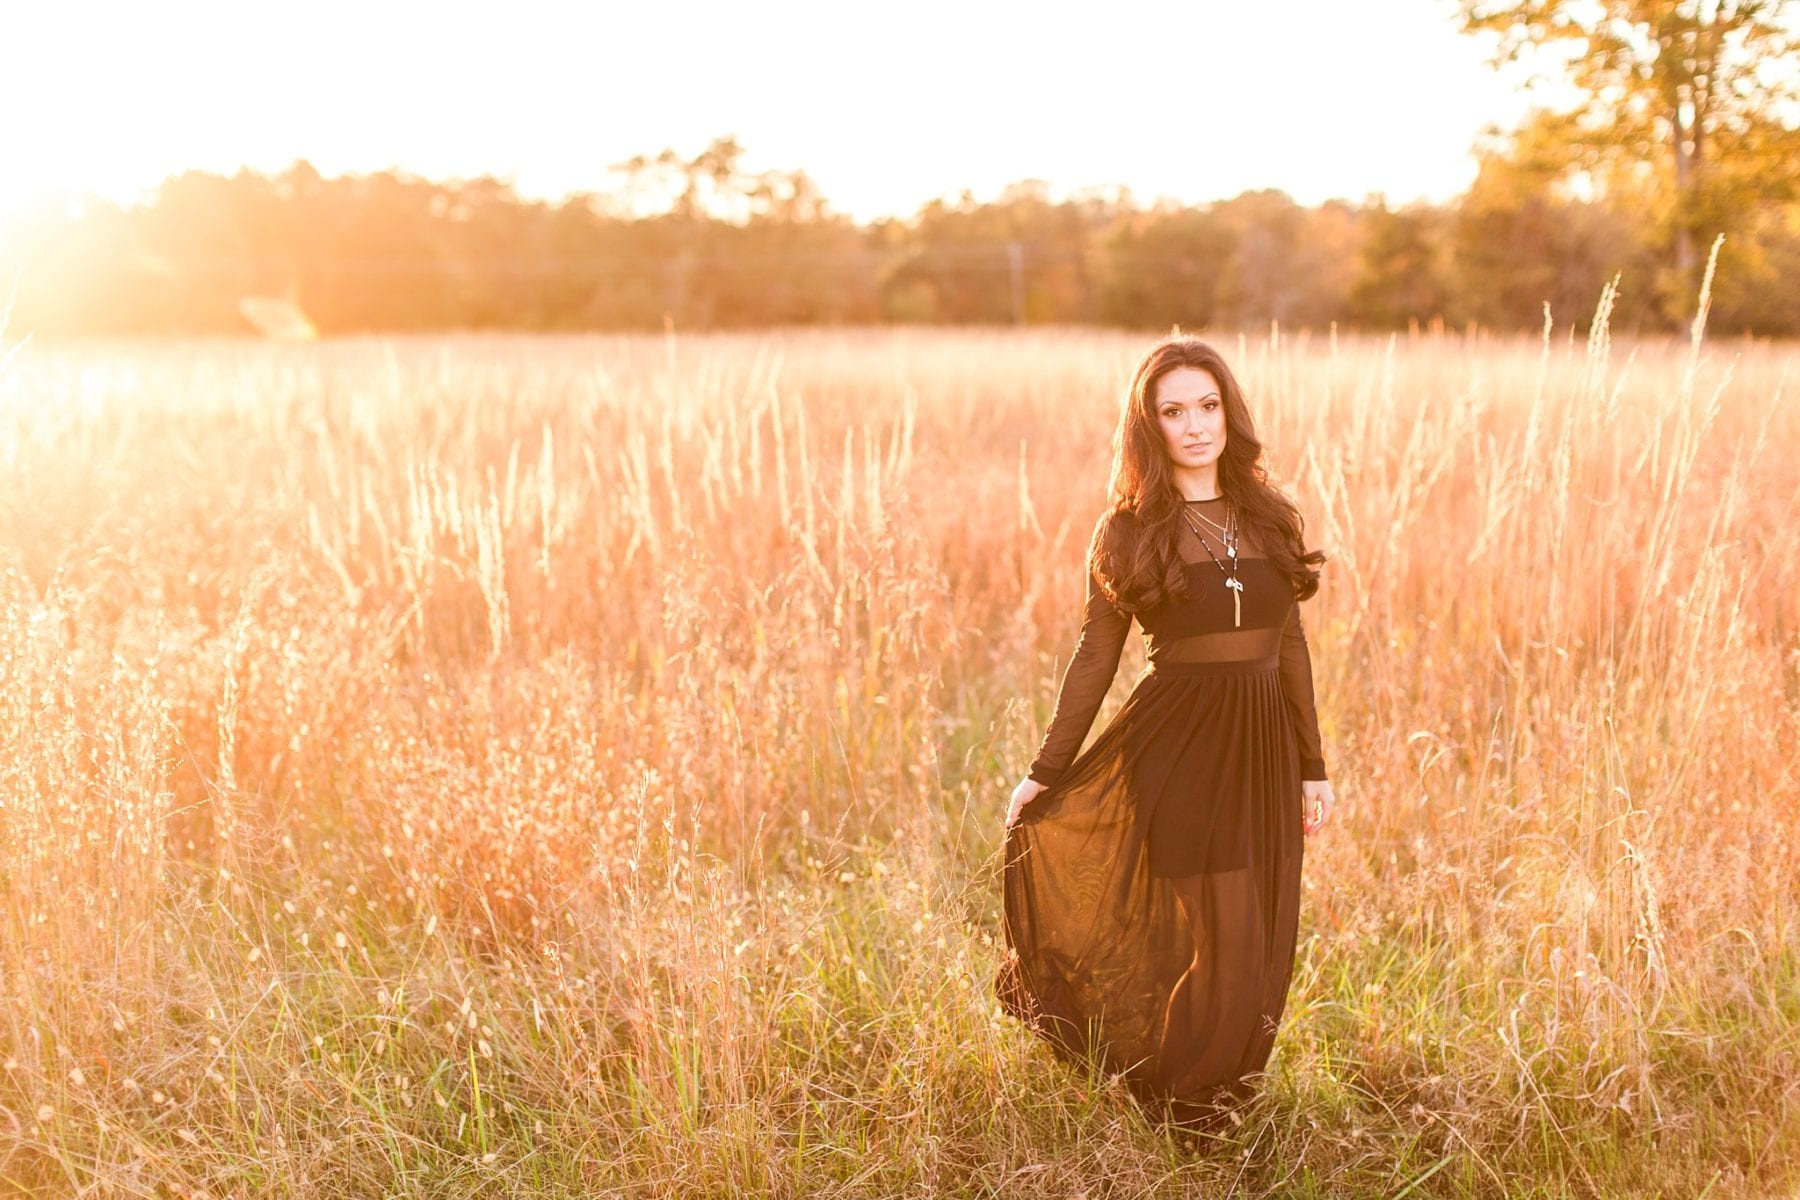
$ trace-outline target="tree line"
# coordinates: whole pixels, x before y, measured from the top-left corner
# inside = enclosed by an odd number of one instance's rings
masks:
[[[636,217],[621,213],[620,196],[583,195],[556,202],[522,199],[501,181],[435,182],[388,172],[326,179],[302,161],[277,175],[185,173],[166,182],[147,205],[50,215],[14,242],[0,277],[17,279],[9,328],[16,333],[247,333],[243,299],[286,297],[324,333],[456,329],[702,329],[828,323],[1096,323],[1148,329],[1289,326],[1402,329],[1414,322],[1507,329],[1540,327],[1546,303],[1559,324],[1580,323],[1614,274],[1622,278],[1611,324],[1622,331],[1680,328],[1684,295],[1656,291],[1666,255],[1644,213],[1628,204],[1561,197],[1517,163],[1488,164],[1456,204],[1390,207],[1379,198],[1303,207],[1278,190],[1255,191],[1203,206],[1137,205],[1123,190],[1052,199],[1043,183],[1021,182],[985,203],[966,196],[929,202],[911,219],[857,224],[831,213],[799,172],[738,191],[729,177],[711,189],[744,209],[734,217],[697,203]],[[1800,221],[1792,208],[1770,208],[1723,246],[1713,287],[1710,327],[1780,335],[1800,332]]]

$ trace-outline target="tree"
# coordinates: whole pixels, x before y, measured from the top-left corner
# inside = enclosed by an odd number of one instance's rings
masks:
[[[1272,319],[1290,325],[1309,282],[1302,273],[1300,257],[1308,213],[1278,188],[1246,192],[1215,204],[1213,210],[1232,242],[1233,253],[1219,264],[1216,295],[1219,322],[1240,328],[1265,328]]]
[[[1606,282],[1622,272],[1624,280],[1611,308],[1611,328],[1621,330],[1659,325],[1643,280],[1654,278],[1658,260],[1650,228],[1629,206],[1636,185],[1613,183],[1597,173],[1593,163],[1584,162],[1566,136],[1562,118],[1541,112],[1528,119],[1507,142],[1478,147],[1479,172],[1450,215],[1452,321],[1522,329],[1542,324],[1545,303],[1559,324],[1578,324],[1591,311]]]
[[[1595,168],[1623,178],[1633,165],[1661,160],[1644,190],[1667,245],[1668,267],[1658,289],[1668,309],[1693,301],[1703,247],[1713,235],[1755,220],[1758,207],[1794,203],[1800,196],[1800,132],[1791,126],[1800,97],[1800,80],[1793,68],[1800,42],[1782,15],[1788,0],[1457,0],[1463,32],[1498,32],[1495,66],[1518,60],[1527,49],[1571,49],[1567,72],[1582,98],[1563,118],[1565,134]]]
[[[1379,195],[1375,204],[1363,214],[1369,230],[1361,248],[1359,272],[1347,298],[1349,318],[1371,328],[1396,328],[1442,316],[1450,296],[1441,262],[1444,218],[1437,210],[1421,204],[1391,211]]]
[[[1219,320],[1218,296],[1222,263],[1229,261],[1234,249],[1232,233],[1213,210],[1161,204],[1147,211],[1121,213],[1103,243],[1103,271],[1099,299],[1099,313],[1108,322],[1137,328],[1167,330],[1173,323],[1190,330],[1207,329]]]

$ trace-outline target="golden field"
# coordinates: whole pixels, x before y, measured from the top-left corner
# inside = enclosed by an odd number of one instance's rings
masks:
[[[998,858],[1007,795],[1029,764],[1077,630],[1084,541],[1105,500],[1108,442],[1127,375],[1152,338],[1095,331],[789,331],[764,334],[25,344],[0,372],[0,1194],[112,1196],[1181,1196],[1777,1196],[1800,1183],[1800,717],[1800,353],[1761,341],[1637,342],[1568,334],[1560,323],[1543,337],[1222,335],[1282,481],[1330,558],[1306,619],[1338,811],[1307,848],[1297,971],[1262,1095],[1227,1141],[1197,1145],[1152,1130],[1119,1088],[1069,1070],[997,1008]],[[1144,665],[1134,637],[1098,731]]]

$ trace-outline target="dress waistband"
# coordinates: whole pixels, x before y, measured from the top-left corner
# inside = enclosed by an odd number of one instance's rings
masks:
[[[1241,660],[1150,663],[1146,674],[1155,676],[1233,674],[1252,673],[1273,670],[1279,666],[1279,654]]]

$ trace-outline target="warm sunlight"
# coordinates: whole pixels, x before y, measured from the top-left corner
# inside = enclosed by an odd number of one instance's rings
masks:
[[[1003,0],[595,1],[0,1],[0,1184],[29,1197],[812,1196],[1800,1197],[1800,535],[1800,186],[1800,27],[1800,0]]]

